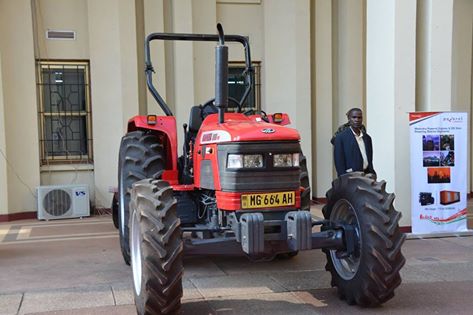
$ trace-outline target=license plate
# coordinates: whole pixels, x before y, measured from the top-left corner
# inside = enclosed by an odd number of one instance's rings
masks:
[[[294,190],[289,192],[266,193],[256,194],[245,194],[241,195],[241,203],[242,209],[263,208],[272,207],[291,206],[295,205],[295,194]]]

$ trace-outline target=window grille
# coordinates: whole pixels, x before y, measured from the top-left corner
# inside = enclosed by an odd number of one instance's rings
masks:
[[[66,162],[83,163],[92,163],[92,141],[91,118],[89,73],[89,62],[38,61],[37,83],[38,87],[41,156],[41,165],[53,162],[62,163]]]
[[[245,62],[229,62],[229,73],[228,78],[229,92],[229,96],[234,98],[240,100],[246,88],[245,75],[242,73],[245,69]],[[252,65],[254,71],[252,75],[253,77],[253,87],[246,101],[243,105],[242,111],[253,110],[258,112],[261,108],[261,102],[260,97],[261,93],[261,89],[260,72],[261,66],[259,62],[253,62]],[[229,102],[229,106],[233,105]]]

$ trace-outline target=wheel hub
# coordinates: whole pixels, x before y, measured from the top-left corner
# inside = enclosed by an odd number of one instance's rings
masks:
[[[130,248],[131,262],[133,277],[134,287],[136,295],[139,296],[141,291],[142,271],[141,246],[141,232],[140,223],[138,218],[137,211],[133,211],[132,217],[131,228]]]
[[[335,222],[343,222],[344,225],[351,225],[353,228],[356,236],[355,245],[355,250],[353,253],[349,254],[335,250],[330,250],[330,255],[335,269],[340,277],[345,280],[350,280],[354,278],[359,268],[361,259],[360,254],[360,250],[362,245],[362,241],[360,231],[360,223],[353,206],[347,199],[341,199],[335,203],[330,216],[330,221]]]

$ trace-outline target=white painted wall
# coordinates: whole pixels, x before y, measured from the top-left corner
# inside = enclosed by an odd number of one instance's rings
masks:
[[[83,165],[77,164],[71,164],[67,165],[56,165],[42,166],[40,176],[42,185],[73,185],[77,184],[84,185],[88,185],[89,189],[89,194],[90,200],[94,206],[95,204],[95,186],[94,175],[92,166],[87,164]],[[108,208],[111,205],[107,205]]]
[[[311,110],[310,55],[310,5],[308,0],[290,1],[275,0],[263,2],[264,12],[264,31],[265,43],[264,68],[263,95],[265,95],[265,102],[261,108],[273,112],[287,112],[292,122],[292,127],[298,129],[301,136],[301,145],[304,153],[311,152],[312,138]],[[312,169],[311,156],[308,160],[308,168]]]
[[[416,7],[415,2],[408,0],[367,0],[367,74],[366,78],[367,90],[367,119],[373,140],[374,165],[378,175],[378,180],[386,179],[388,192],[395,192],[396,196],[395,203],[397,210],[402,212],[401,226],[410,225],[411,220],[410,201],[410,165],[408,112],[415,110],[415,81]]]
[[[87,0],[67,0],[63,1],[57,0],[36,0],[32,2],[33,4],[33,20],[35,31],[35,58],[40,59],[71,60],[72,59],[81,60],[85,60],[89,59],[89,37],[87,4]],[[68,163],[67,165],[45,165],[40,168],[40,179],[41,185],[84,184],[89,185],[91,199],[94,203],[95,197],[93,175],[93,165],[73,164]],[[50,40],[46,38],[46,30],[66,30],[76,32],[76,40]]]
[[[120,0],[119,5],[114,0],[98,1],[89,0],[87,6],[88,10],[91,77],[92,93],[94,166],[96,203],[96,207],[110,207],[112,196],[109,192],[109,187],[117,186],[117,165],[120,140],[126,129],[126,124],[129,118],[139,112],[138,103],[137,80],[136,39],[134,1]]]
[[[417,65],[417,90],[416,102],[418,111],[447,111],[451,110],[452,93],[452,54],[453,6],[454,0],[418,0],[419,12],[417,24],[419,29],[418,34]]]
[[[139,107],[138,81],[143,70],[138,61],[143,58],[137,43],[139,37],[154,31],[215,33],[216,21],[222,22],[227,33],[239,33],[250,37],[253,60],[262,61],[262,104],[264,110],[289,112],[294,125],[301,133],[303,149],[313,163],[313,196],[322,197],[330,186],[333,167],[332,148],[329,142],[333,130],[346,120],[345,113],[348,108],[363,105],[363,56],[364,0],[305,0],[295,1],[269,0],[246,3],[180,0],[104,0],[100,1],[84,0],[34,0],[39,27],[37,45],[33,44],[31,2],[27,0],[0,0],[0,50],[1,56],[0,87],[0,144],[14,168],[9,168],[0,155],[0,214],[34,210],[36,202],[31,191],[39,184],[87,183],[95,187],[97,206],[109,207],[111,195],[107,187],[116,185],[118,147],[127,119],[146,110],[142,103]],[[473,3],[469,0],[420,0],[416,1],[404,0],[367,0],[366,124],[375,144],[374,165],[380,177],[388,180],[388,190],[397,192],[396,206],[405,213],[402,225],[409,225],[410,209],[407,112],[412,110],[459,110],[471,112]],[[56,166],[39,168],[37,113],[34,58],[34,45],[40,58],[91,59],[91,75],[94,151],[94,166]],[[177,43],[152,47],[157,74],[155,82],[178,118],[179,148],[182,144],[182,124],[188,120],[190,107],[206,100],[214,95],[214,44]],[[43,32],[48,28],[77,30],[77,41],[45,41]],[[230,60],[244,60],[240,48],[230,44]],[[160,112],[148,94],[147,107],[150,112]],[[18,133],[27,139],[27,146],[18,140]],[[29,121],[20,126],[17,121]]]
[[[150,47],[152,61],[156,72],[153,75],[153,82],[161,96],[165,101],[169,101],[166,97],[166,75],[165,48],[164,50],[165,45],[164,41],[153,41]],[[165,16],[163,0],[144,0],[144,31],[143,38],[147,36],[151,33],[160,32],[164,32],[164,16]],[[149,91],[144,80],[144,87],[146,88],[147,106],[147,113],[153,114],[164,115],[164,113],[159,106]],[[145,78],[144,67],[144,62],[143,63],[143,68],[139,69],[142,80]],[[144,49],[143,54],[138,56],[138,60],[142,59],[144,61]]]
[[[8,183],[7,178],[7,168],[8,166],[5,158],[6,152],[5,117],[4,113],[5,111],[3,94],[2,73],[2,61],[1,50],[0,53],[0,214],[8,214],[8,191],[7,187]]]
[[[453,37],[452,60],[452,110],[471,113],[471,105],[472,65],[473,14],[473,1],[467,0],[455,0],[453,10]],[[468,171],[469,177],[467,191],[471,191],[471,152],[468,156]],[[471,114],[468,129],[468,135],[471,135]],[[473,137],[470,136],[470,151],[473,143]]]
[[[333,176],[333,149],[330,143],[334,127],[333,123],[332,66],[332,0],[317,0],[312,8],[315,19],[312,31],[312,36],[311,40],[315,42],[315,54],[312,55],[312,70],[314,79],[312,82],[313,100],[312,109],[314,116],[315,128],[312,128],[312,136],[316,144],[312,146],[313,165],[312,176],[313,180],[312,189],[312,195],[319,198],[324,197],[326,192],[330,189]]]
[[[190,105],[202,104],[215,96],[215,47],[218,43],[200,42],[193,42],[194,56],[194,87],[195,95],[194,104]],[[212,34],[216,34],[217,30],[216,26],[217,22],[216,17],[217,15],[216,4],[215,0],[201,0],[197,3],[193,2],[192,9],[192,28],[194,33]],[[187,121],[189,116],[189,111],[187,115]],[[225,29],[224,31],[228,33]]]
[[[31,2],[27,0],[12,1],[6,0],[0,0],[0,49],[2,57],[3,99],[5,125],[6,155],[10,165],[7,169],[8,203],[8,213],[14,213],[31,211],[36,209],[36,198],[34,190],[40,183],[39,168],[39,156],[35,69]]]
[[[363,108],[363,92],[364,90],[363,81],[363,7],[362,0],[335,0],[338,2],[337,7],[337,33],[337,64],[338,73],[336,82],[338,95],[337,114],[336,116],[338,123],[335,128],[347,121],[346,113],[349,109],[354,107]]]
[[[223,24],[225,34],[235,34],[247,36],[249,37],[252,59],[254,61],[262,61],[264,54],[264,27],[263,6],[259,3],[217,3],[217,21]],[[234,61],[245,61],[243,51],[240,44],[233,44],[230,46],[236,46],[236,49],[229,49],[229,60]]]
[[[87,0],[34,0],[33,3],[35,7],[36,11],[35,17],[38,28],[36,34],[37,39],[36,48],[37,53],[36,56],[45,59],[89,59],[89,53],[87,5]],[[76,40],[50,40],[46,39],[46,30],[64,30],[76,32]]]

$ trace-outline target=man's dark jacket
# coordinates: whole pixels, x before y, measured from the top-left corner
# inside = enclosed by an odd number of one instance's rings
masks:
[[[359,146],[351,128],[347,128],[337,135],[334,142],[334,160],[338,176],[345,174],[347,170],[358,171],[363,171],[375,174],[372,162],[372,158],[373,154],[371,137],[367,134],[363,132],[363,139],[368,160],[368,166],[366,170],[363,169],[363,160]]]

